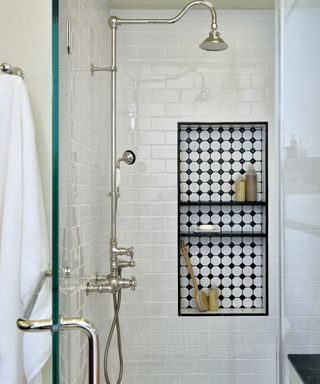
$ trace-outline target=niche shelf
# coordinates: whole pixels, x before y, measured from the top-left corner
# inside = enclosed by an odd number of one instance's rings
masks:
[[[178,123],[178,232],[179,316],[200,315],[224,316],[235,315],[268,315],[268,225],[267,134],[268,126],[267,122],[250,122],[246,123]],[[214,282],[220,291],[220,307],[218,312],[198,312],[194,294],[194,288],[184,260],[180,253],[179,244],[180,238],[186,243],[193,268],[200,289],[209,288]],[[234,184],[239,175],[244,175],[251,163],[257,172],[257,202],[234,202]],[[212,224],[219,227],[218,231],[198,233],[193,231],[203,224]]]
[[[266,237],[266,233],[260,232],[209,232],[199,233],[193,232],[185,232],[181,231],[180,234],[180,238],[181,236],[196,237],[201,237],[205,236],[216,237]]]
[[[215,202],[217,201],[211,202],[204,201],[194,202],[185,202],[181,201],[180,204],[182,206],[184,205],[187,206],[225,206],[265,206],[266,204],[266,202],[238,202],[234,201],[220,202]]]

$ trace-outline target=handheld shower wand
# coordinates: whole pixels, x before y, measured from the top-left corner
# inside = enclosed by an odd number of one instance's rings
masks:
[[[119,191],[121,180],[121,172],[120,165],[122,161],[128,165],[131,165],[135,163],[136,159],[136,157],[133,151],[129,150],[127,150],[123,153],[122,157],[117,160],[116,165],[116,180],[117,196],[118,199],[119,195]]]

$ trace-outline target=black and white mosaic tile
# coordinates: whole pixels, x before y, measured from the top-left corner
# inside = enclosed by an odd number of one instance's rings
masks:
[[[232,200],[234,193],[234,183],[239,176],[244,175],[250,164],[253,165],[257,173],[258,183],[258,201],[262,200],[264,192],[262,182],[264,147],[263,139],[265,135],[264,126],[260,124],[256,126],[252,124],[248,125],[242,124],[241,126],[225,125],[218,126],[210,125],[189,125],[180,130],[180,199],[182,202],[217,201],[227,202]]]
[[[189,250],[192,265],[200,289],[209,288],[214,284],[220,289],[220,309],[229,311],[233,314],[254,314],[254,310],[259,310],[259,314],[267,314],[267,245],[268,241],[267,226],[267,172],[266,167],[267,147],[267,123],[213,124],[186,124],[180,123],[179,131],[179,238],[184,240]],[[234,184],[238,177],[245,174],[251,164],[257,172],[258,186],[257,202],[248,202],[240,203],[234,202]],[[179,265],[180,277],[180,287],[179,292],[180,310],[197,309],[194,294],[194,288],[183,257],[180,255]],[[193,232],[204,224],[213,224],[218,229],[217,233],[200,234]]]
[[[263,258],[264,240],[260,237],[240,238],[242,237],[225,237],[219,239],[201,236],[193,236],[188,239],[184,239],[191,255],[191,261],[195,275],[198,280],[199,289],[211,287],[213,283],[220,289],[220,304],[221,308],[244,308],[248,309],[257,308],[262,308],[263,280]],[[194,299],[194,290],[188,270],[182,257],[181,256],[180,265],[181,308],[198,308]]]

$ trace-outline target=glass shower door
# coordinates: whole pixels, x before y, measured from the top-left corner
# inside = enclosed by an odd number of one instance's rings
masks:
[[[253,121],[268,121],[271,148],[268,161],[277,162],[277,132],[273,102],[267,104],[266,95],[275,92],[275,61],[274,10],[249,10],[241,12],[221,10],[221,30],[226,30],[231,49],[225,53],[199,53],[192,30],[196,22],[199,32],[207,34],[207,14],[197,11],[171,32],[158,26],[151,31],[147,25],[140,29],[130,26],[119,31],[118,116],[118,154],[132,148],[138,157],[134,167],[124,167],[119,205],[119,244],[134,246],[137,257],[136,275],[139,283],[136,293],[125,291],[120,313],[125,361],[124,383],[211,384],[276,383],[277,320],[277,235],[274,231],[270,237],[269,302],[269,317],[264,310],[257,316],[239,316],[239,312],[230,310],[227,316],[204,316],[192,308],[186,316],[179,316],[177,250],[177,122],[238,122],[238,128]],[[109,74],[101,72],[91,75],[90,65],[109,66],[108,1],[59,1],[59,18],[54,34],[60,35],[54,46],[59,54],[59,62],[55,62],[59,71],[59,135],[55,121],[54,152],[56,169],[54,183],[55,213],[54,284],[54,322],[56,331],[61,324],[60,318],[84,317],[96,324],[99,331],[102,356],[111,322],[112,304],[109,295],[86,295],[86,283],[98,273],[109,272],[108,254],[110,206],[108,198],[110,173],[109,166]],[[54,332],[54,383],[87,383],[88,364],[86,339],[78,332]],[[218,276],[222,270],[229,272],[216,258],[228,258],[222,252],[232,252],[218,241],[212,255],[217,265],[196,263],[197,254],[192,261],[205,282],[209,268]],[[276,188],[271,193],[273,214],[270,222],[272,229],[278,224]],[[116,9],[111,12],[125,18],[141,15],[138,11]],[[116,378],[118,364],[116,353],[112,352],[110,364],[112,380]],[[170,10],[153,11],[155,17],[166,17],[177,12]],[[235,261],[244,256],[236,244],[232,244],[239,254],[233,256]],[[274,168],[270,174],[270,183],[275,183],[277,174]],[[198,252],[197,247],[205,252],[208,248],[192,244],[192,251]],[[261,38],[254,41],[249,39],[260,30]],[[232,286],[223,293],[230,298]],[[156,50],[151,43],[150,35],[158,45]],[[152,11],[141,11],[143,17]],[[101,360],[101,382],[103,375],[103,364]],[[188,284],[188,297],[193,287]],[[235,102],[239,96],[240,106]]]
[[[105,274],[107,267],[107,257],[109,214],[108,210],[109,174],[107,157],[108,152],[107,93],[107,78],[105,73],[93,75],[90,70],[91,63],[95,65],[104,65],[107,61],[107,44],[109,40],[105,21],[109,15],[106,2],[95,2],[93,6],[87,2],[78,1],[70,2],[53,0],[53,72],[54,76],[53,125],[53,329],[53,383],[87,383],[92,370],[89,359],[90,345],[87,341],[88,331],[93,333],[91,321],[99,326],[99,334],[106,340],[105,320],[110,317],[105,295],[86,297],[86,283],[94,278],[97,271]],[[73,325],[83,327],[80,331],[72,328]],[[79,319],[88,319],[85,323]]]
[[[52,81],[53,86],[52,93],[52,321],[53,325],[52,330],[52,383],[60,384],[59,375],[59,329],[60,325],[59,312],[59,0],[52,0],[52,72],[53,76]]]
[[[319,97],[320,77],[320,10],[317,4],[301,0],[295,2],[285,1],[282,18],[283,25],[282,58],[283,99],[282,104],[283,113],[282,140],[282,163],[283,235],[283,275],[282,320],[283,346],[282,350],[283,382],[310,382],[314,383],[319,381],[319,353],[320,349],[319,326],[320,308],[319,304],[320,250],[320,228],[319,224],[320,212],[320,165]]]

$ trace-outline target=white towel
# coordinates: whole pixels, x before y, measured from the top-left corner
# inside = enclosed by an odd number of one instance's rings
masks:
[[[0,75],[0,82],[0,306],[1,310],[0,323],[0,384],[24,384],[40,378],[40,370],[50,355],[51,349],[51,333],[25,334],[16,327],[16,320],[23,315],[24,310],[34,290],[41,273],[48,269],[49,259],[47,232],[36,151],[34,126],[27,92],[23,80],[19,77],[8,75]],[[51,318],[51,297],[49,288],[47,283],[43,288],[31,318],[41,319]]]

